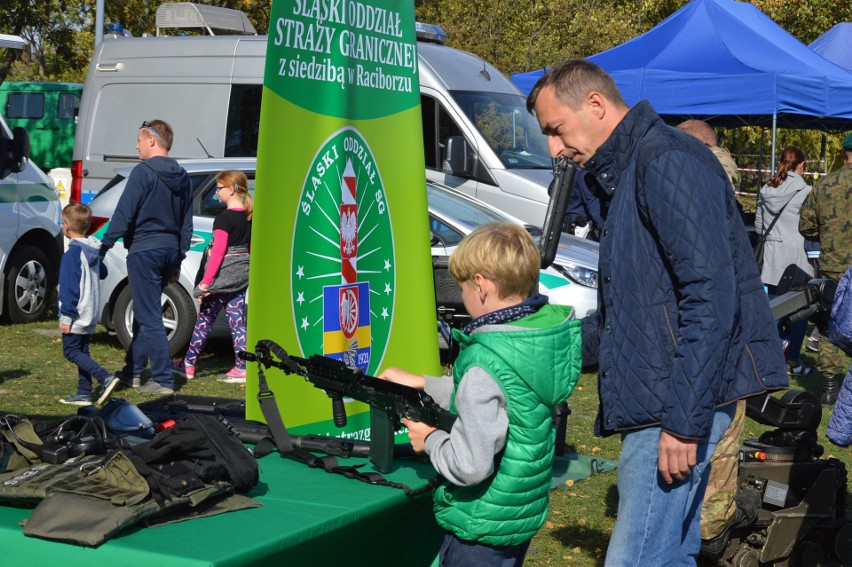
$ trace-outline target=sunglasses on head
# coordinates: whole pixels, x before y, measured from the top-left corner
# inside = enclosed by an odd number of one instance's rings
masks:
[[[159,131],[152,125],[147,121],[143,121],[141,128],[147,128],[151,130],[158,138],[162,137]]]

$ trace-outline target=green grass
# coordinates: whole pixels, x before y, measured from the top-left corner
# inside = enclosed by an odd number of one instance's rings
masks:
[[[57,322],[40,322],[26,325],[0,324],[0,413],[13,413],[36,417],[57,417],[75,413],[76,408],[59,403],[59,399],[75,393],[77,384],[77,368],[62,356],[62,344]],[[244,386],[216,382],[216,376],[226,372],[233,366],[233,354],[229,340],[213,339],[199,361],[195,380],[185,383],[179,382],[180,392],[186,394],[225,397],[244,397]],[[122,369],[125,352],[118,340],[99,327],[99,332],[92,336],[90,352],[94,360],[110,372]],[[122,397],[135,404],[153,398],[130,389],[115,392],[112,397]]]
[[[577,482],[569,489],[551,491],[551,510],[548,520],[531,544],[535,555],[528,556],[526,565],[569,565],[573,567],[601,567],[610,535],[614,525],[617,506],[616,470]],[[617,460],[620,452],[620,436],[597,438],[593,436],[593,424],[598,405],[596,374],[584,373],[580,384],[568,402],[572,410],[567,431],[567,444],[579,453]],[[831,411],[824,409],[819,432],[819,441],[825,448],[825,457],[834,457],[844,462],[847,470],[852,471],[852,449],[835,447],[829,443],[824,434]],[[811,391],[819,395],[822,380],[814,370],[809,377],[791,378],[791,388]],[[756,438],[770,428],[747,418],[744,429],[743,439]],[[802,360],[811,367],[816,362],[808,351],[803,351]],[[852,517],[852,501],[847,496],[847,517]]]
[[[56,417],[74,413],[75,408],[60,404],[57,399],[75,392],[77,368],[63,359],[58,323],[50,321],[25,325],[0,325],[0,413],[13,413],[36,417]],[[614,523],[617,505],[616,472],[595,475],[563,489],[551,491],[551,511],[547,521],[533,541],[527,565],[568,565],[572,567],[600,567]],[[593,424],[598,407],[596,376],[586,373],[569,401],[572,412],[568,422],[567,447],[569,451],[617,460],[620,452],[620,437],[596,438],[593,434]],[[179,385],[181,393],[187,394],[239,398],[244,396],[244,387],[216,382],[216,375],[226,372],[233,364],[230,340],[213,340],[199,362],[196,378],[188,383]],[[116,338],[102,330],[93,336],[91,349],[92,357],[110,371],[122,368],[124,352]],[[852,451],[829,446],[823,434],[830,414],[824,409],[819,441],[826,443],[826,455],[839,458],[852,471]],[[818,375],[792,381],[792,387],[819,393],[821,381]],[[114,394],[136,404],[152,398],[130,390],[124,390]],[[747,419],[744,438],[757,437],[768,428]],[[815,361],[807,353],[802,359],[811,366]]]

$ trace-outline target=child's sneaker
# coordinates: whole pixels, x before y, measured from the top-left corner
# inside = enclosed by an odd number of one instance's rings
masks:
[[[92,397],[81,394],[75,394],[59,400],[63,404],[78,406],[82,407],[94,405],[91,398]]]
[[[182,357],[178,359],[173,359],[172,364],[172,373],[176,376],[183,378],[187,380],[193,380],[195,372],[195,367],[190,366],[186,366]]]
[[[107,378],[103,384],[97,400],[95,403],[99,406],[104,404],[108,400],[116,386],[118,386],[120,382],[119,378],[112,375]]]
[[[246,370],[240,370],[234,367],[225,374],[221,375],[217,377],[217,381],[228,383],[242,384],[246,383]]]

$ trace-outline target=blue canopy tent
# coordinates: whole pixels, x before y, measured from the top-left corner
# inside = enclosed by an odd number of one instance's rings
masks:
[[[772,127],[772,152],[774,156],[777,127],[813,128],[832,131],[852,127],[852,74],[828,61],[800,42],[751,4],[729,0],[693,0],[649,31],[621,45],[588,58],[611,74],[629,106],[641,99],[648,99],[655,109],[671,123],[690,118],[703,119],[716,126],[755,125]],[[512,75],[512,81],[526,94],[543,73],[544,69]]]
[[[807,46],[812,50],[826,59],[852,72],[852,22],[840,22]]]

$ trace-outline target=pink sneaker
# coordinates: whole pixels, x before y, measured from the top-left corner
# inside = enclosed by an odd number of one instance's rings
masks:
[[[217,377],[217,381],[226,383],[245,384],[246,382],[246,370],[240,370],[234,367],[225,374],[221,375]]]
[[[175,376],[181,377],[187,380],[193,380],[195,372],[195,367],[185,366],[184,360],[182,357],[177,359],[173,359],[172,364],[172,371]]]

